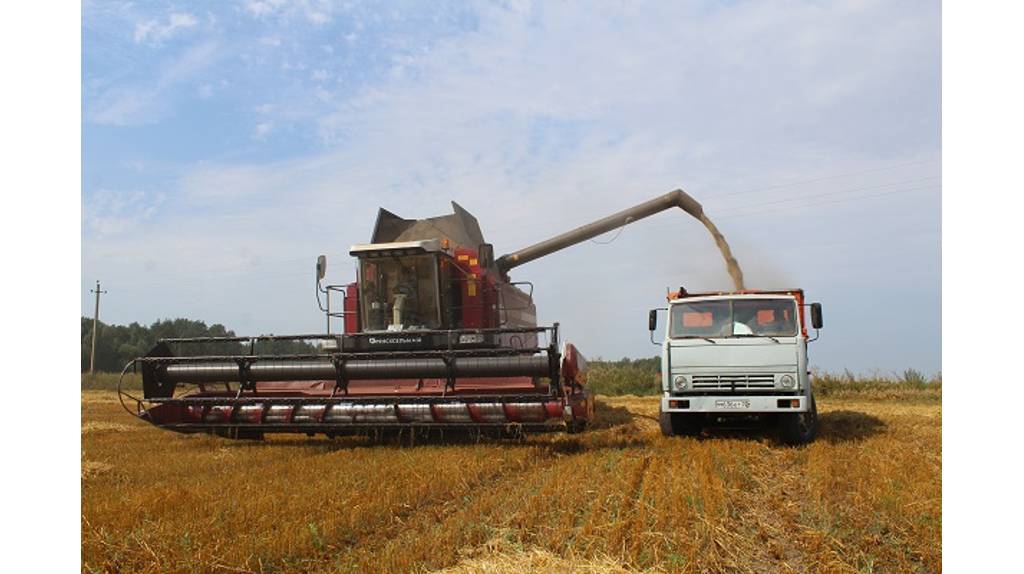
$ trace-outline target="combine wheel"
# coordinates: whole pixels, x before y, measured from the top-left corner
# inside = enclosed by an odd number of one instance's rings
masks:
[[[575,419],[568,424],[566,429],[568,433],[573,434],[583,432],[587,428],[588,424],[588,420],[584,419]]]
[[[812,395],[809,411],[801,413],[782,414],[779,421],[779,435],[781,442],[790,445],[800,445],[812,442],[817,434],[818,422],[815,399]]]
[[[264,434],[261,430],[245,429],[231,427],[229,428],[219,428],[214,430],[213,434],[226,438],[245,440],[264,440]]]

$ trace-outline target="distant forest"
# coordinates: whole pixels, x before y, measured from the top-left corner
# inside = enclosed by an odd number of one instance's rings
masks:
[[[96,372],[120,372],[128,362],[147,353],[163,338],[200,337],[234,337],[236,333],[220,324],[208,325],[202,321],[179,318],[158,321],[147,327],[134,322],[128,325],[111,325],[100,322],[96,347]],[[591,387],[596,392],[610,395],[633,394],[641,395],[658,393],[660,386],[660,357],[639,359],[624,358],[618,361],[603,360],[599,358],[589,361]],[[206,343],[176,347],[175,354],[246,354],[249,348],[240,343]],[[294,353],[315,352],[315,348],[307,343],[296,341],[266,341],[259,344],[259,353]],[[83,373],[88,372],[92,330],[92,318],[81,317],[81,368]]]
[[[99,322],[96,345],[95,371],[120,372],[128,362],[149,352],[160,339],[190,337],[236,337],[235,332],[220,324],[208,325],[202,321],[179,318],[158,321],[147,327],[135,322],[128,325],[113,325]],[[190,345],[188,354],[234,354],[247,352],[248,348],[240,343],[207,343],[199,345]],[[308,343],[285,341],[268,341],[259,343],[259,352],[266,353],[310,352],[314,349]],[[89,369],[93,319],[81,316],[81,371],[86,373]]]

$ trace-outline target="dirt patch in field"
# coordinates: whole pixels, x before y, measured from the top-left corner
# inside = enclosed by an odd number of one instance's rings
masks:
[[[656,573],[667,572],[662,569],[652,569],[638,570],[632,569],[610,558],[588,559],[566,559],[541,549],[527,551],[492,554],[482,557],[464,560],[455,566],[437,572],[445,574],[519,574],[541,572],[576,574],[601,574]]]
[[[107,473],[113,470],[113,466],[103,462],[83,460],[81,464],[81,478],[84,480],[97,477]]]
[[[523,548],[511,542],[512,533],[508,532],[503,536],[496,536],[481,547],[461,552],[464,558],[455,565],[435,572],[439,574],[521,574],[538,572],[576,574],[606,574],[661,573],[667,571],[660,568],[653,568],[641,570],[630,567],[626,564],[609,556],[587,557],[574,556],[564,557],[539,547]]]
[[[99,391],[92,390],[88,391],[82,391],[81,396],[81,400],[82,404],[117,404],[119,401],[117,394],[107,391]]]
[[[82,425],[81,430],[82,434],[107,431],[113,431],[122,432],[136,430],[132,427],[123,424],[110,422],[98,421],[89,421]]]

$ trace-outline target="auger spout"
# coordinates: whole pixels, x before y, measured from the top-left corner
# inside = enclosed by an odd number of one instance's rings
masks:
[[[513,268],[579,243],[620,227],[674,207],[680,208],[699,220],[703,218],[702,205],[681,189],[671,192],[546,240],[500,257],[496,261],[499,270],[504,274]]]

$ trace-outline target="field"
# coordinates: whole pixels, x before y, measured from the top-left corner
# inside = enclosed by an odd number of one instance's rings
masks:
[[[579,435],[536,435],[512,441],[472,440],[421,443],[280,436],[259,443],[180,435],[155,429],[125,414],[110,390],[82,390],[82,571],[161,572],[430,572],[936,572],[941,571],[941,389],[876,392],[866,387],[819,397],[820,440],[804,448],[786,448],[760,433],[719,433],[700,438],[663,438],[657,431],[655,397],[602,397],[595,428]]]

